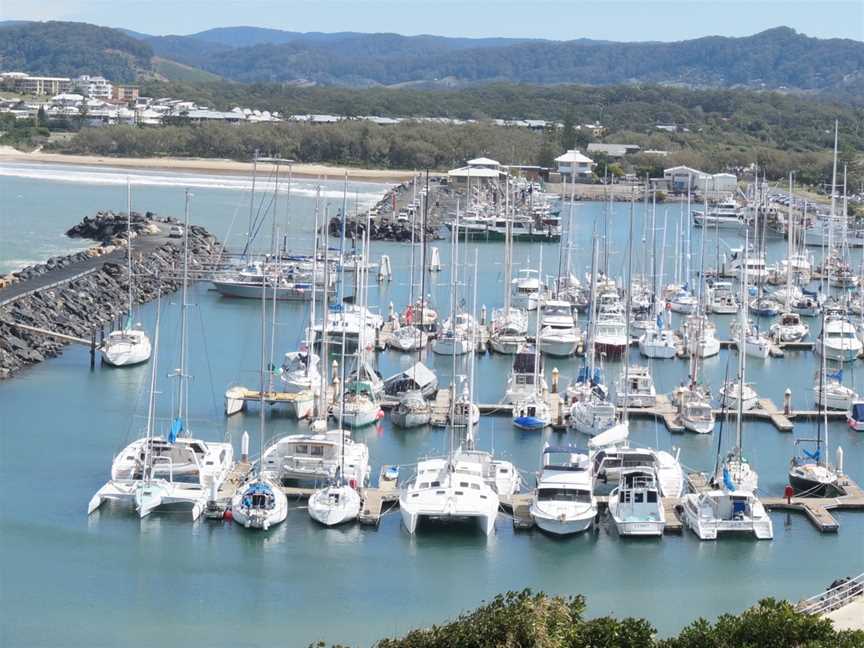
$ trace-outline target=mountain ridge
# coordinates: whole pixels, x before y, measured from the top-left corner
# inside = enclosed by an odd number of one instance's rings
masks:
[[[353,87],[458,87],[506,81],[510,83],[608,85],[651,84],[701,88],[742,88],[814,93],[832,93],[859,99],[864,95],[864,43],[849,39],[817,39],[782,26],[743,37],[708,36],[680,41],[613,42],[579,38],[566,41],[502,38],[454,38],[430,35],[406,36],[391,33],[325,32],[297,32],[249,26],[215,28],[189,35],[156,36],[80,23],[0,23],[0,67],[46,74],[99,73],[126,81],[136,74],[152,75],[154,57],[241,83],[269,82],[290,85],[327,85]]]

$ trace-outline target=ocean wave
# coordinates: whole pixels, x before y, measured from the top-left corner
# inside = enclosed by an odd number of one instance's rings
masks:
[[[12,177],[57,182],[96,185],[125,185],[128,180],[133,186],[153,186],[236,191],[250,191],[252,187],[251,177],[216,174],[210,175],[186,172],[169,172],[111,167],[94,168],[74,165],[63,165],[4,163],[0,165],[0,177]],[[279,177],[279,195],[294,194],[314,198],[320,183],[322,199],[341,199],[343,195],[343,181],[330,180],[318,182],[307,178],[299,180],[294,178],[289,188],[286,177]],[[364,206],[376,203],[392,185],[384,183],[354,181],[348,183],[349,202],[356,199]],[[256,192],[272,193],[276,185],[268,174],[262,173],[255,181]]]

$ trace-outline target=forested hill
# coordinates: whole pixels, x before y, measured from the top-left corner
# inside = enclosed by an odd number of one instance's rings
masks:
[[[783,26],[743,38],[709,37],[677,42],[622,43],[582,39],[567,41],[494,38],[477,39],[352,33],[303,33],[253,27],[218,28],[187,36],[154,36],[78,23],[51,22],[0,25],[0,69],[69,75],[91,72],[127,82],[137,72],[152,72],[151,57],[192,66],[234,81],[361,87],[386,86],[460,87],[498,81],[551,85],[562,84],[610,85],[633,84],[678,85],[693,88],[747,88],[830,93],[832,97],[864,98],[864,43],[850,39],[814,39]]]
[[[120,31],[83,23],[55,22],[10,22],[0,24],[0,71],[24,71],[35,75],[75,76],[82,74],[101,75],[116,82],[134,82],[141,71],[150,70],[153,53],[151,46]]]
[[[215,30],[191,36],[147,39],[158,55],[201,67],[226,78],[246,82],[268,81],[357,86],[414,84],[465,85],[499,80],[544,84],[575,83],[601,85],[636,83],[678,84],[691,87],[741,87],[816,91],[837,90],[851,95],[864,89],[864,43],[852,40],[811,38],[782,27],[743,38],[712,37],[669,43],[619,43],[581,39],[567,42],[454,39],[425,36],[406,37],[393,34],[302,34],[245,28]],[[182,52],[177,48],[181,41],[189,51]]]

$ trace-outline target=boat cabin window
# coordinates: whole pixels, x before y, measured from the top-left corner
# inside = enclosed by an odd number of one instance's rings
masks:
[[[314,445],[310,447],[310,456],[324,457],[324,447],[319,445]]]
[[[419,484],[419,488],[421,489],[424,489],[429,488],[430,485],[429,482],[423,482]]]
[[[295,453],[298,454],[308,454],[308,446],[304,444],[298,444],[296,445],[295,446]]]
[[[633,493],[634,497],[634,503],[644,503],[644,493],[640,492]]]
[[[469,483],[467,482],[460,482],[459,486],[465,488],[469,487]]]
[[[648,491],[646,495],[647,495],[647,502],[650,503],[657,503],[658,499],[658,495],[656,491]]]
[[[434,488],[439,487],[441,486],[440,481],[432,481],[430,485]]]
[[[476,490],[480,490],[480,485],[477,483],[472,483],[471,486],[472,489]]]

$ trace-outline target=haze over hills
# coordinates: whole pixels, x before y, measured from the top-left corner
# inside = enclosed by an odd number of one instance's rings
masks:
[[[387,34],[295,32],[255,27],[225,27],[183,36],[154,36],[78,23],[49,22],[6,25],[0,31],[0,69],[21,69],[40,74],[98,73],[124,81],[137,74],[171,76],[170,70],[200,70],[232,81],[361,87],[418,85],[456,87],[499,81],[538,84],[666,84],[705,88],[735,87],[830,93],[835,96],[861,97],[864,93],[864,43],[852,40],[811,38],[783,26],[743,38],[713,36],[678,42],[622,43],[584,39],[569,41],[501,38],[457,38]]]

